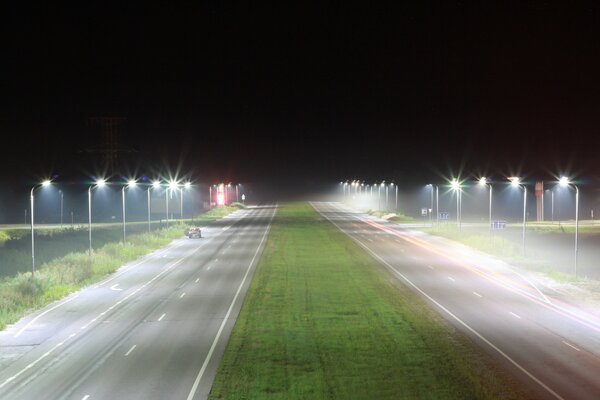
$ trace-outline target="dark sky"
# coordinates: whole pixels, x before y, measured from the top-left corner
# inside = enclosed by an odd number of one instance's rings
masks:
[[[562,169],[589,176],[598,171],[600,112],[600,7],[594,2],[519,1],[515,2],[416,1],[391,3],[340,1],[305,2],[300,6],[267,5],[252,1],[226,2],[211,1],[191,9],[88,6],[61,9],[53,3],[36,10],[14,5],[3,15],[2,104],[3,175],[27,181],[48,172],[70,175],[96,173],[92,155],[80,151],[101,145],[101,135],[88,125],[90,116],[125,116],[128,122],[121,127],[120,145],[137,150],[121,157],[130,172],[150,173],[167,168],[193,172],[194,179],[268,182],[337,180],[347,178],[430,181],[432,177],[454,173],[535,174]]]

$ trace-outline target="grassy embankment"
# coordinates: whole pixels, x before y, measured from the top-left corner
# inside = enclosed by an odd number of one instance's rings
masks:
[[[49,228],[36,228],[36,263],[40,265],[74,252],[86,252],[88,248],[88,224],[81,225]],[[30,228],[13,228],[0,230],[0,278],[13,276],[20,272],[28,272],[31,268],[31,243]],[[121,222],[111,223],[94,224],[93,231],[93,246],[99,248],[106,244],[121,241],[123,233]],[[146,221],[127,223],[127,235],[146,233],[148,228]],[[203,223],[208,217],[208,221],[219,213],[228,212],[228,209],[215,208],[209,214],[201,215],[193,220],[187,219],[182,222],[188,224]],[[165,227],[165,222],[152,221],[151,230],[161,229]],[[230,209],[237,209],[240,207],[234,207]]]
[[[564,283],[568,282],[573,283],[582,280],[576,278],[572,275],[560,272],[553,268],[548,261],[543,261],[545,258],[535,250],[531,248],[528,249],[527,256],[523,256],[523,250],[522,243],[511,240],[504,237],[502,232],[490,235],[488,228],[476,227],[464,227],[460,230],[452,224],[431,228],[414,228],[430,234],[443,237],[495,256],[511,264],[522,268],[540,273],[555,281]],[[536,234],[558,234],[555,228],[548,229],[540,227],[533,228],[527,227],[527,235]],[[521,233],[521,227],[509,229],[518,230],[517,238]]]
[[[445,321],[416,295],[391,277],[388,271],[370,257],[351,240],[322,218],[308,204],[289,204],[282,207],[277,214],[264,252],[233,332],[210,395],[210,399],[419,399],[511,399],[526,396],[494,363],[485,353]]]
[[[0,331],[7,325],[15,322],[29,312],[40,308],[104,277],[117,269],[124,264],[162,247],[177,238],[182,237],[186,224],[176,224],[168,228],[155,230],[150,233],[135,234],[128,236],[126,244],[115,242],[107,243],[95,249],[91,257],[84,251],[72,252],[41,265],[32,280],[30,272],[24,272],[0,279]],[[205,223],[218,219],[238,209],[231,207],[220,207],[200,216],[195,222]],[[65,239],[60,237],[60,232],[55,232],[52,237],[56,239],[58,244],[63,243]]]

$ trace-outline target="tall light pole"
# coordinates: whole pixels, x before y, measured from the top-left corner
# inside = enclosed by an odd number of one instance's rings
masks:
[[[152,185],[147,188],[147,209],[148,229],[149,234],[151,231],[151,201],[150,190],[160,188],[160,182],[156,180],[152,182]]]
[[[431,184],[426,185],[431,188],[431,200],[430,204],[431,208],[429,214],[430,224],[433,229],[433,219],[432,215],[434,207],[434,186],[435,185]]]
[[[167,191],[168,193],[169,191],[172,197],[172,195],[173,191],[177,191],[175,190],[179,189],[179,183],[176,181],[171,180],[168,184]],[[181,217],[181,210],[180,212],[180,219]]]
[[[191,187],[191,182],[188,181],[184,183],[183,186],[180,191],[181,197],[181,219],[183,223],[183,190],[189,190]],[[237,184],[236,186],[236,196],[237,194]],[[193,218],[193,209],[192,211],[192,220]]]
[[[522,187],[524,192],[523,205],[523,212],[522,235],[522,240],[523,254],[525,257],[526,251],[526,215],[527,193],[527,187],[523,184],[521,184],[521,179],[518,177],[510,177],[509,179],[513,187]]]
[[[390,185],[386,185],[385,188],[385,208],[386,212],[389,212],[388,199],[388,186]]]
[[[61,210],[60,211],[60,222],[61,230],[63,227],[63,218],[64,206],[63,208],[64,202],[64,194],[62,190],[59,190],[60,196],[60,206]]]
[[[487,177],[481,177],[478,181],[479,185],[483,186],[487,186],[489,190],[489,224],[490,234],[492,231],[492,197],[493,191],[492,187],[491,182]]]
[[[398,211],[398,185],[395,185],[394,183],[390,184],[395,187],[395,209],[397,213]]]
[[[440,214],[439,209],[439,186],[437,185],[435,185],[436,191],[436,219],[438,230],[440,225],[439,218]]]
[[[576,192],[576,197],[575,220],[575,239],[574,262],[574,267],[575,277],[577,277],[578,273],[577,269],[578,265],[578,233],[579,217],[578,219],[579,211],[579,190],[577,185],[570,181],[568,177],[562,176],[559,181],[559,184],[564,187],[573,186]]]
[[[30,209],[31,223],[31,245],[32,253],[31,251],[32,257],[32,278],[34,278],[35,272],[35,236],[34,213],[34,208],[35,204],[34,199],[34,192],[37,188],[42,187],[46,187],[51,184],[51,180],[46,180],[41,183],[33,186],[30,192],[30,203],[31,211]]]
[[[461,230],[461,193],[462,191],[460,182],[456,179],[452,179],[451,183],[451,188],[455,191],[456,195],[457,205],[457,225],[459,230]]]
[[[551,216],[552,224],[554,221],[554,190],[551,190]]]
[[[127,182],[127,184],[123,186],[121,190],[122,196],[122,212],[123,234],[123,244],[127,243],[126,242],[126,210],[125,193],[125,189],[128,188],[132,188],[136,186],[137,184],[136,180],[132,179]]]
[[[92,251],[92,198],[91,193],[92,195],[92,189],[97,187],[100,188],[106,185],[106,179],[99,179],[93,184],[88,187],[88,228],[89,244],[88,253],[91,258]]]
[[[167,184],[167,186],[165,189],[166,209],[166,226],[168,229],[169,223],[169,187]]]

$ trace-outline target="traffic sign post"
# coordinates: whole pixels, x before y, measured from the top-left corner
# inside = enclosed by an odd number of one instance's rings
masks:
[[[501,230],[506,229],[507,224],[506,221],[502,220],[495,220],[497,221],[492,221],[491,228],[494,230]]]

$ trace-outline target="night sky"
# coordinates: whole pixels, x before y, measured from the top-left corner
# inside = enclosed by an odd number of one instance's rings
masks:
[[[285,182],[318,183],[338,181],[343,178],[382,179],[420,183],[459,173],[544,175],[560,170],[591,177],[599,171],[600,83],[600,7],[594,2],[473,2],[455,1],[398,3],[326,1],[299,6],[267,5],[253,1],[225,2],[211,1],[191,9],[155,8],[81,4],[71,9],[49,4],[41,9],[27,9],[15,4],[3,13],[2,110],[0,125],[3,140],[2,179],[27,183],[51,173],[75,179],[103,172],[97,156],[86,151],[102,145],[102,135],[88,123],[90,117],[116,116],[128,119],[120,128],[119,145],[134,152],[121,154],[118,175],[180,171],[201,182],[236,181],[281,185]]]

